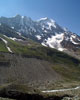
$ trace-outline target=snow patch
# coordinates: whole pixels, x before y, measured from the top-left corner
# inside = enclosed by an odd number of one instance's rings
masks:
[[[71,35],[72,38],[76,38],[76,35]]]
[[[47,93],[60,92],[68,91],[80,89],[80,86],[74,88],[64,89],[54,90],[50,90],[42,91],[43,93]]]
[[[10,27],[13,29],[14,29],[14,27]]]
[[[4,43],[7,44],[8,43],[5,39],[1,38]]]
[[[17,39],[15,38],[10,37],[8,38],[14,41]]]
[[[57,48],[57,49],[62,51],[65,50],[60,48],[62,48],[60,43],[63,41],[64,36],[63,32],[62,34],[55,34],[57,35],[50,37],[52,38],[48,38],[47,43],[45,44],[47,44],[52,48],[58,47]]]
[[[64,37],[64,33],[61,34],[56,34],[55,36],[51,36],[51,38],[49,38],[46,40],[45,41],[47,42],[43,42],[42,45],[46,45],[52,48],[55,48],[59,50],[60,51],[62,51],[66,49],[61,46],[61,42],[63,41]]]
[[[8,38],[14,41],[18,40],[16,41],[22,41],[24,40],[20,39],[10,37]]]
[[[2,35],[7,38],[9,38],[5,35]]]
[[[10,47],[7,46],[8,51],[12,53],[12,52],[10,48]]]
[[[80,43],[76,43],[73,39],[74,38],[75,40],[76,36],[75,35],[71,35],[70,40],[73,44],[78,44]]]
[[[80,41],[79,37],[78,40],[79,41]]]
[[[48,22],[49,27],[50,29],[52,25],[55,29],[56,28],[55,21],[51,19],[49,20],[52,22]]]
[[[44,46],[46,47],[48,46],[44,43],[40,43]]]
[[[41,18],[41,19],[37,21],[41,21],[40,22],[43,28],[47,28],[47,29],[51,30],[51,26],[52,27],[56,28],[56,25],[54,20],[52,19],[50,19],[46,17],[45,18]],[[42,30],[43,30],[43,29],[42,28]]]
[[[19,32],[16,33],[21,36],[21,33]]]
[[[45,33],[47,33],[47,30],[44,30]]]
[[[67,49],[59,48],[57,49],[60,51],[66,50]]]
[[[24,41],[22,39],[18,39],[14,37],[15,38],[10,37],[5,36],[7,35],[2,35],[5,37],[14,41],[17,41],[15,40],[20,41]]]
[[[57,28],[56,27],[55,23],[51,22],[47,22],[48,27],[49,26],[48,30],[49,28],[51,31],[51,27]]]
[[[40,40],[41,38],[41,36],[40,35],[36,35],[37,39]]]
[[[6,39],[1,38],[4,43],[6,44],[6,49],[7,47],[8,51],[12,53],[12,49],[11,51],[10,46],[9,48],[7,44],[9,43],[5,40]]]

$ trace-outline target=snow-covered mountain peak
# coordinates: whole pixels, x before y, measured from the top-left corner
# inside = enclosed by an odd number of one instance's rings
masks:
[[[42,23],[49,22],[54,23],[56,22],[52,19],[50,19],[47,17],[43,18],[42,18],[37,21],[40,22],[44,22]]]
[[[55,20],[51,19],[47,18],[49,17],[45,17],[38,20],[39,21],[46,21],[55,22]]]
[[[43,27],[49,29],[50,31],[52,27],[56,28],[56,22],[53,20],[46,17],[44,18],[42,18],[39,20],[38,21]]]
[[[15,15],[17,16],[11,18],[1,17],[0,20],[0,29],[2,32],[3,26],[2,28],[3,24],[8,25],[11,29],[12,31],[16,30],[16,31],[21,34],[18,36],[24,36],[33,40],[40,43],[45,46],[52,47],[50,48],[55,48],[61,51],[73,49],[80,48],[80,36],[76,35],[78,34],[73,33],[69,30],[66,28],[64,28],[57,24],[53,19],[49,19],[48,17],[42,18],[36,21],[35,21],[30,18],[26,16],[22,16],[18,14],[19,15]],[[16,37],[11,37],[14,38]]]

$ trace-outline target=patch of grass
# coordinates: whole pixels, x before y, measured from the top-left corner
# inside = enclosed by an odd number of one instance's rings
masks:
[[[0,39],[0,52],[8,52],[8,51],[4,42]]]
[[[75,66],[72,65],[68,65],[68,64],[66,65],[66,64],[61,64],[61,65],[60,64],[55,64],[55,65],[53,65],[53,68],[55,71],[67,79],[69,79],[67,81],[71,82],[70,81],[73,81],[73,80],[79,81],[80,80],[79,76],[80,76],[80,68],[79,67],[76,68]],[[68,66],[67,65],[68,65]]]

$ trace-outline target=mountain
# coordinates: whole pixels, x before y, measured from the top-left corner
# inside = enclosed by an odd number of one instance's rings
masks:
[[[19,100],[26,100],[24,99],[18,99],[17,96],[20,97],[24,96],[25,99],[25,93],[29,93],[30,94],[34,93],[41,94],[42,96],[42,91],[44,90],[53,89],[57,89],[72,88],[76,86],[79,86],[80,82],[80,59],[76,59],[80,57],[80,38],[78,35],[67,30],[58,25],[54,20],[47,18],[41,18],[41,19],[37,21],[33,21],[32,19],[25,16],[22,16],[18,15],[16,16],[11,18],[1,17],[0,20],[0,96],[3,97],[8,97],[13,98]],[[76,54],[77,58],[73,57],[72,52]],[[66,51],[67,52],[71,54],[71,56],[65,53]],[[76,92],[70,91],[72,95]],[[65,51],[65,52],[61,52],[61,51]]]
[[[76,48],[80,48],[80,36],[79,36],[76,34],[72,32],[67,29],[62,27],[59,25],[53,20],[46,17],[47,18],[41,18],[40,20],[34,21],[32,19],[25,16],[15,15],[17,16],[9,18],[3,17],[0,18],[0,23],[6,24],[7,25],[14,30],[19,33],[23,36],[33,40],[43,45],[44,46],[50,47],[51,48],[55,48],[61,51],[65,51],[67,52],[72,51],[76,51]]]

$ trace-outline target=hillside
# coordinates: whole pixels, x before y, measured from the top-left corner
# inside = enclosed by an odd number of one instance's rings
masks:
[[[44,84],[50,85],[56,82],[63,81],[65,81],[64,82],[68,80],[69,81],[79,81],[80,70],[79,65],[80,67],[80,61],[77,59],[66,54],[56,50],[57,49],[52,49],[45,47],[41,46],[41,45],[36,43],[29,40],[26,40],[25,43],[27,42],[29,43],[24,45],[24,43],[20,41],[21,42],[14,41],[11,39],[2,35],[0,35],[7,43],[8,49],[6,46],[5,42],[2,40],[0,40],[0,45],[2,45],[2,47],[0,49],[0,75],[1,73],[0,81],[1,85],[3,83],[9,83],[7,82],[16,83],[27,84],[29,83],[33,85],[33,86],[38,85],[39,88],[40,84],[44,85],[46,89],[47,86]],[[11,49],[11,53],[10,51]]]
[[[37,93],[42,95],[42,91],[47,90],[53,90],[71,88],[78,86],[79,86],[80,82],[80,40],[79,42],[80,37],[77,35],[69,31],[66,31],[60,27],[56,22],[53,22],[52,20],[47,18],[43,20],[44,19],[41,19],[37,22],[32,21],[31,19],[26,17],[22,18],[21,17],[19,14],[18,16],[17,16],[13,18],[0,18],[0,65],[0,95],[1,97],[5,97],[4,94],[10,97],[10,95],[15,97],[15,95],[20,95],[18,96],[26,95],[25,93],[33,94]],[[44,32],[44,36],[41,38],[40,36],[43,32],[41,28],[42,28],[43,25],[44,27],[48,33]],[[63,35],[62,33],[54,34],[55,32],[59,32],[59,31],[64,33],[64,41],[63,39]],[[45,41],[45,43],[43,46],[43,42],[45,38],[50,41]],[[32,28],[34,27],[30,27],[31,25],[35,27],[36,31]],[[25,32],[28,28],[29,35],[26,31],[26,34]],[[38,31],[40,32],[36,37],[36,35]],[[49,26],[51,22],[51,20],[52,22],[51,27]],[[48,25],[45,24],[49,21]],[[56,43],[56,44],[54,48],[54,43]],[[63,50],[61,49],[65,48],[67,49]],[[23,22],[25,23],[22,24],[22,21]],[[24,32],[23,33],[23,28],[24,30]],[[21,23],[18,22],[20,22],[21,19]],[[14,22],[17,21],[17,23]],[[16,28],[15,26],[16,23]],[[25,28],[26,26],[26,29],[24,29]],[[57,27],[56,29],[54,28]],[[11,98],[14,99],[16,98]],[[42,99],[45,100],[47,99]],[[56,46],[57,44],[57,48]]]

